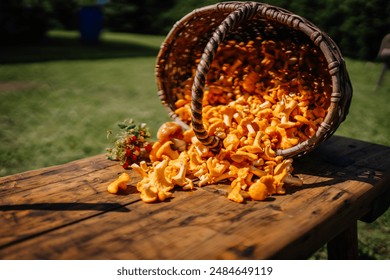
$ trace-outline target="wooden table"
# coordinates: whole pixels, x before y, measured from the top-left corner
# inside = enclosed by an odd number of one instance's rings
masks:
[[[151,204],[144,204],[132,187],[124,195],[111,195],[106,190],[107,185],[123,171],[117,162],[107,160],[104,154],[64,164],[0,178],[0,259],[306,259],[324,244],[328,244],[329,258],[356,258],[357,240],[357,220],[373,221],[388,208],[390,199],[390,147],[334,136],[311,154],[294,160],[295,174],[301,176],[305,183],[302,187],[290,189],[286,195],[274,196],[265,201],[259,202],[250,201],[244,204],[237,204],[225,198],[227,187],[222,185],[199,188],[193,191],[174,191],[174,198],[167,202]],[[130,185],[134,186],[140,178],[129,170],[133,178]]]

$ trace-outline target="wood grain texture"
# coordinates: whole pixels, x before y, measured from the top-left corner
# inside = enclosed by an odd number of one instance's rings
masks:
[[[229,186],[223,185],[209,186],[190,191],[175,190],[173,199],[167,202],[152,204],[143,203],[134,189],[139,177],[129,170],[132,178],[127,192],[121,195],[111,195],[106,190],[108,183],[115,179],[123,170],[118,163],[106,160],[104,154],[58,166],[36,170],[0,178],[0,259],[304,259],[328,242],[346,231],[351,224],[364,217],[380,204],[380,209],[387,209],[389,204],[390,164],[390,148],[341,137],[334,136],[312,153],[294,160],[295,174],[303,178],[305,184],[301,187],[288,190],[287,195],[273,196],[262,202],[249,201],[242,205],[227,200],[226,196]]]

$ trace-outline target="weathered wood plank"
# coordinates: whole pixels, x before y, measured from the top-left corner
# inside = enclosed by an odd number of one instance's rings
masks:
[[[157,204],[143,204],[135,193],[119,196],[106,193],[106,185],[123,170],[115,163],[105,160],[103,155],[56,167],[26,173],[0,178],[0,223],[8,226],[0,228],[0,259],[170,259],[283,258],[306,258],[324,244],[346,230],[349,221],[355,221],[370,211],[374,201],[389,188],[383,182],[390,169],[390,148],[340,137],[334,137],[316,151],[295,161],[296,173],[304,179],[305,185],[288,191],[287,195],[270,197],[267,201],[238,204],[228,201],[224,196],[228,186],[209,186],[190,192],[177,191],[171,201]],[[136,176],[131,184],[137,181]],[[19,188],[14,188],[15,183]]]
[[[115,162],[105,160],[107,159],[102,155],[98,155],[93,157],[74,161],[61,165],[33,170],[18,174],[7,176],[0,178],[0,196],[6,196],[10,192],[14,194],[20,191],[24,192],[30,189],[39,188],[45,185],[67,180],[86,174],[107,168],[115,165]]]
[[[102,155],[59,166],[54,167],[52,172],[49,168],[32,171],[25,174],[5,177],[0,179],[0,220],[0,224],[7,225],[1,229],[0,242],[0,248],[4,245],[22,240],[54,228],[67,225],[105,211],[125,211],[121,206],[140,199],[137,193],[125,195],[109,195],[106,190],[108,183],[115,179],[119,173],[124,171],[117,163],[108,160]],[[135,185],[139,177],[134,175],[129,185]]]
[[[289,254],[293,253],[294,258],[306,258],[320,246],[343,230],[345,221],[351,219],[355,219],[358,215],[352,207],[346,207],[345,201],[353,201],[356,197],[346,192],[341,195],[337,184],[323,187],[305,189],[305,196],[300,191],[287,196],[279,196],[272,200],[264,202],[250,202],[243,205],[230,202],[220,195],[200,189],[191,193],[177,192],[174,199],[170,202],[150,205],[139,202],[125,206],[129,212],[107,212],[59,229],[55,230],[1,250],[0,254],[12,259],[28,258],[59,259],[90,258],[103,259],[107,258],[122,259],[187,259],[198,258],[202,259],[215,258],[289,258],[286,254],[280,253],[284,247],[289,247]]]

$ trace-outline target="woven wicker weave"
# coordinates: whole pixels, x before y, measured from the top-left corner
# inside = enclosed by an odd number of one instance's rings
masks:
[[[324,58],[323,69],[313,70],[315,75],[325,75],[331,91],[330,102],[325,118],[313,137],[290,148],[276,151],[278,155],[289,157],[302,155],[312,150],[334,133],[337,128],[347,115],[352,95],[352,88],[345,64],[339,50],[335,44],[328,36],[307,20],[281,8],[257,2],[224,2],[195,10],[187,15],[175,24],[162,45],[157,59],[156,74],[160,100],[167,108],[171,118],[186,128],[190,127],[189,123],[180,119],[176,112],[175,102],[180,98],[184,80],[185,81],[192,77],[192,125],[197,138],[216,153],[220,149],[221,141],[218,137],[209,136],[203,125],[202,116],[202,107],[203,93],[209,69],[221,42],[232,39],[246,42],[260,35],[263,38],[276,41],[281,39],[318,49],[318,55]]]

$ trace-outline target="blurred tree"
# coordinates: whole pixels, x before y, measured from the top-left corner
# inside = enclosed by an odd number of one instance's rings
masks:
[[[0,3],[0,36],[1,40],[4,44],[8,44],[32,42],[38,41],[44,37],[49,27],[48,5],[47,0],[37,0],[33,1],[21,0],[2,0]]]
[[[345,0],[341,1],[337,0],[316,1],[304,0],[285,1],[281,0],[270,0],[270,2],[279,3],[274,5],[286,8],[294,13],[299,15],[311,21],[316,25],[324,32],[328,33],[340,48],[344,55],[352,58],[367,59],[375,59],[382,39],[386,34],[390,32],[390,1],[386,0]]]
[[[163,16],[161,16],[164,12],[173,7],[174,0],[158,1],[160,0],[112,0],[104,8],[106,20],[105,23],[108,28],[113,31],[127,32],[161,34],[164,27],[169,24]]]
[[[390,1],[386,0],[348,0],[342,4],[335,0],[330,0],[334,10],[338,11],[340,20],[337,29],[337,25],[333,23],[331,33],[334,38],[340,45],[344,53],[353,58],[368,59],[374,59],[378,52],[382,38],[388,33],[390,32]],[[326,25],[330,25],[329,21]]]
[[[79,9],[78,0],[51,0],[51,10],[53,22],[53,26],[59,26],[65,29],[69,30],[73,30],[78,28],[78,24],[77,15]]]

